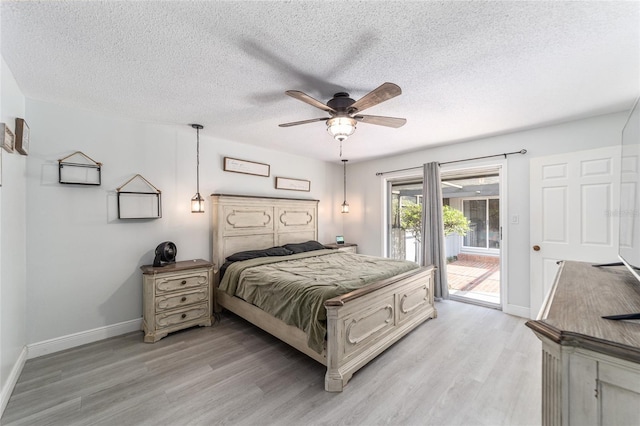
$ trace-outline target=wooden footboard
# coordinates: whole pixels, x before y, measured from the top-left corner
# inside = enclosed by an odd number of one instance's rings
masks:
[[[355,372],[417,326],[426,320],[437,316],[433,296],[433,267],[424,267],[377,283],[329,300],[325,304],[327,311],[327,372],[325,378],[325,390],[335,392],[340,392]]]
[[[325,391],[340,392],[355,372],[417,326],[426,320],[437,316],[433,298],[433,267],[424,267],[368,286],[347,294],[328,300],[325,304],[327,311],[327,339],[325,351],[320,355],[307,346],[305,332],[287,324],[256,307],[216,289],[216,303],[245,319],[321,363],[327,366],[327,372],[325,376]]]

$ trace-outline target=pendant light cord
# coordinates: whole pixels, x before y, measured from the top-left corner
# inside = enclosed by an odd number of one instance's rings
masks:
[[[196,194],[191,200],[191,213],[204,213],[204,199],[200,196],[199,181],[199,169],[200,161],[199,157],[200,151],[200,144],[199,131],[204,128],[202,125],[193,123],[195,124],[191,124],[192,128],[196,129],[196,133],[197,137],[196,142],[196,179],[197,185]]]
[[[343,202],[346,203],[346,164],[347,160],[342,160],[343,162],[343,172],[344,180],[343,184],[344,196]]]
[[[197,129],[197,192],[199,195],[199,130],[201,129],[197,128],[196,131]]]

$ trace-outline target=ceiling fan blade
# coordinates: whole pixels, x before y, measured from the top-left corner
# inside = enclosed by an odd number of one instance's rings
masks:
[[[358,100],[349,107],[355,109],[359,112],[383,102],[399,95],[402,93],[401,89],[397,84],[386,82]]]
[[[289,90],[284,93],[290,96],[315,107],[323,110],[329,112],[335,113],[336,111],[332,108],[323,103],[300,91],[294,90]]]
[[[401,127],[405,124],[407,120],[403,118],[388,117],[384,116],[362,115],[357,115],[353,117],[356,121],[365,123],[397,128]]]
[[[328,120],[331,117],[326,117],[322,118],[317,118],[300,121],[287,123],[279,124],[279,127],[289,127],[304,124]]]

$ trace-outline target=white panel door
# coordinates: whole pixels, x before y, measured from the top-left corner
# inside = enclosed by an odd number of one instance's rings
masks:
[[[536,317],[553,282],[557,269],[557,260],[571,260],[604,263],[617,261],[618,243],[618,229],[620,148],[615,146],[551,156],[534,158],[530,162],[530,245],[530,264],[531,316]]]

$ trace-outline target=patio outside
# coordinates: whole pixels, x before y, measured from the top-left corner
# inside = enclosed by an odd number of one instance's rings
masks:
[[[451,296],[463,297],[483,303],[500,304],[500,268],[499,257],[459,253],[456,259],[447,264],[447,273],[449,292]]]

